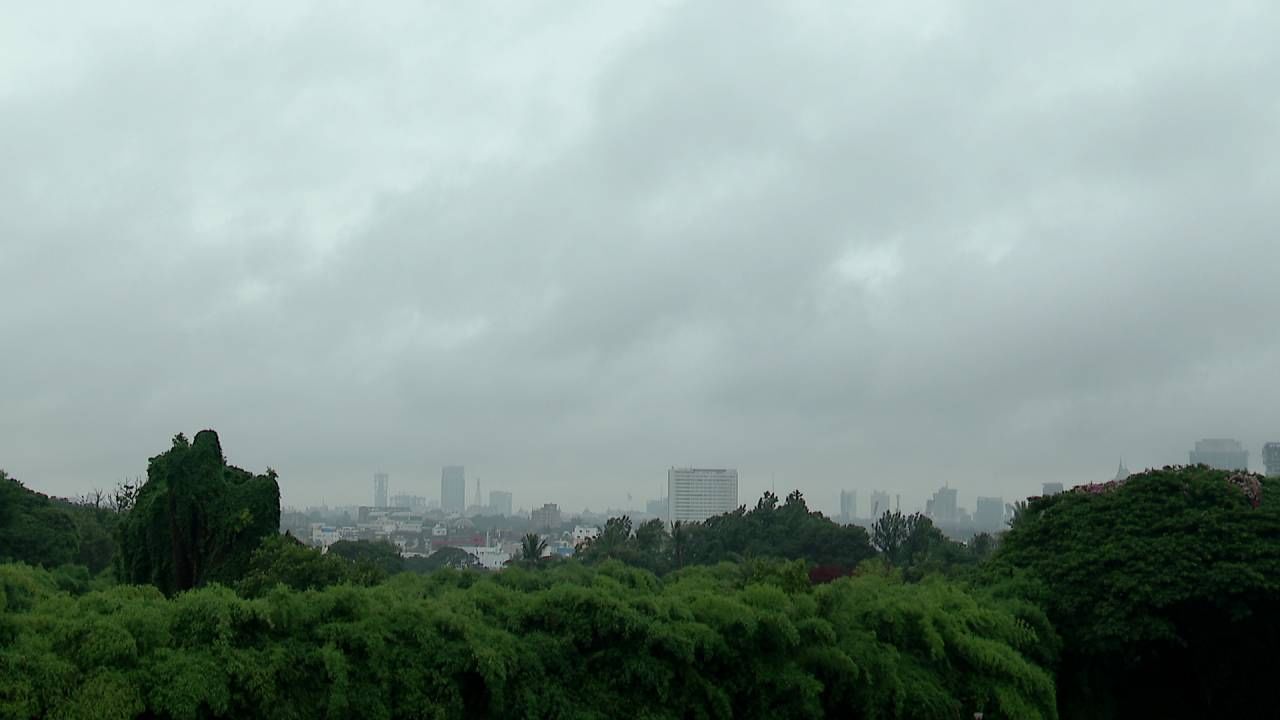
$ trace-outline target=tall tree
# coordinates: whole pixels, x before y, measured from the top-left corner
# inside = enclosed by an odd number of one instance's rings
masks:
[[[891,563],[896,563],[900,561],[903,546],[906,542],[908,534],[908,528],[906,519],[899,511],[886,511],[872,526],[870,541],[886,560]]]
[[[216,581],[233,584],[246,574],[251,556],[263,539],[278,532],[280,511],[279,487],[274,470],[259,476],[226,464],[217,434],[211,430],[203,430],[190,442],[181,434],[175,437],[170,450],[150,459],[147,482],[138,490],[133,509],[124,517],[119,528],[118,575],[132,583],[152,583],[169,595]]]

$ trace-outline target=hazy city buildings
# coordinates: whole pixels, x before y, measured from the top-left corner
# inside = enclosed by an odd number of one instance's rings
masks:
[[[1262,455],[1265,468],[1265,475],[1272,477],[1280,477],[1280,442],[1271,442],[1264,445],[1262,451]]]
[[[1190,465],[1203,464],[1211,468],[1222,470],[1248,470],[1248,451],[1237,441],[1233,439],[1215,438],[1199,440],[1195,444],[1195,449],[1189,452]]]
[[[648,500],[646,503],[646,514],[660,518],[666,518],[668,513],[668,502],[666,498],[660,498],[655,500]]]
[[[389,482],[389,477],[387,473],[375,473],[374,478],[374,493],[373,504],[377,507],[388,507]]]
[[[926,501],[926,514],[939,524],[954,524],[960,519],[957,504],[957,490],[948,487],[944,487],[936,491],[931,499]]]
[[[1114,478],[1115,481],[1122,481],[1128,478],[1131,473],[1125,465],[1122,459],[1118,467],[1117,472]]]
[[[678,521],[699,522],[713,516],[733,511],[737,508],[738,473],[735,469],[678,468],[671,467],[668,473],[668,513],[667,520],[669,524]]]
[[[492,514],[507,517],[512,516],[512,493],[504,491],[491,491],[489,494],[489,509]]]
[[[1047,496],[1059,494],[1063,492],[1064,488],[1061,482],[1042,483],[1042,495]]]
[[[390,505],[394,507],[406,507],[419,512],[425,511],[427,507],[427,498],[423,496],[402,494],[391,496]]]
[[[465,470],[463,466],[445,466],[442,470],[441,493],[441,509],[446,513],[455,513],[460,514],[464,512],[466,500],[466,491]]]
[[[890,499],[888,492],[878,491],[873,491],[870,496],[870,504],[869,508],[871,513],[869,518],[873,520],[877,520],[887,512],[891,512]]]
[[[999,497],[977,497],[973,520],[978,529],[990,531],[1003,529],[1004,523],[1004,506],[1003,499]]]
[[[840,498],[840,521],[844,524],[848,524],[854,521],[857,517],[856,491],[851,490],[849,491],[841,491]]]
[[[531,511],[530,521],[533,529],[537,531],[547,531],[557,529],[561,526],[560,510],[557,504],[548,503],[539,508],[535,509]]]

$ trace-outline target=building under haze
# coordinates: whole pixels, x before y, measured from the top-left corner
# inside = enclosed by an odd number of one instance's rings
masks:
[[[423,496],[404,494],[391,496],[390,501],[390,506],[395,507],[407,507],[414,511],[419,512],[425,511],[427,507],[427,498]]]
[[[561,515],[560,510],[557,504],[548,503],[539,508],[532,510],[530,517],[530,521],[532,528],[536,531],[549,531],[558,529],[561,524]]]
[[[1265,469],[1265,474],[1270,477],[1280,477],[1280,442],[1272,442],[1264,444],[1262,451],[1262,455]]]
[[[713,516],[733,511],[737,508],[738,472],[734,469],[673,468],[668,471],[668,524],[678,521],[699,522]]]
[[[661,518],[665,518],[668,513],[668,503],[666,498],[658,498],[660,499],[648,500],[646,503],[646,514]]]
[[[1130,476],[1130,472],[1121,459],[1114,480],[1118,482],[1126,480]]]
[[[1003,499],[999,497],[977,497],[973,519],[976,526],[981,530],[992,531],[1002,529],[1004,525],[1004,506]]]
[[[1233,439],[1216,438],[1199,440],[1195,444],[1195,448],[1189,453],[1190,465],[1203,464],[1211,468],[1222,470],[1248,470],[1248,451],[1237,441]]]
[[[850,490],[848,491],[841,491],[840,498],[840,518],[842,523],[848,524],[854,521],[857,517],[856,490]]]
[[[491,491],[489,494],[489,506],[491,514],[507,517],[512,516],[512,493],[504,491]]]
[[[936,491],[931,499],[926,501],[926,514],[939,524],[955,524],[959,518],[957,503],[957,490],[947,487],[943,487]]]
[[[888,492],[878,491],[873,491],[870,496],[870,502],[869,509],[871,513],[869,517],[873,520],[877,520],[887,512],[891,512],[890,499]]]
[[[1042,495],[1047,496],[1059,494],[1064,491],[1064,485],[1060,482],[1049,482],[1042,484]]]
[[[389,475],[386,473],[375,473],[374,478],[374,490],[373,503],[375,507],[387,507],[389,494]]]
[[[465,470],[463,466],[445,466],[442,470],[441,493],[441,509],[446,513],[454,513],[461,514],[465,511],[466,499],[466,491]]]

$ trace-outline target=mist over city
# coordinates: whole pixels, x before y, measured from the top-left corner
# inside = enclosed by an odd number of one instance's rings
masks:
[[[1249,717],[1278,711],[1244,687],[1269,657],[1258,638],[1275,638],[1280,569],[1280,332],[1280,6],[1264,2],[727,3],[272,3],[180,6],[143,0],[126,4],[4,4],[0,15],[0,647],[0,717],[606,717],[617,706],[651,717]],[[452,658],[397,686],[362,652],[305,629],[340,619],[344,591],[368,604],[367,622],[472,623]],[[185,603],[223,603],[233,617],[307,607],[232,650],[298,641],[300,657],[209,690],[191,668],[240,666],[181,642]],[[51,617],[92,624],[144,605],[165,631],[139,631],[100,663],[50,640]],[[576,631],[599,645],[573,645],[543,610],[600,606],[641,613]],[[741,674],[770,682],[735,685],[736,654],[777,660]],[[327,679],[312,689],[290,674],[324,666]],[[604,655],[656,664],[603,672]],[[749,633],[783,617],[771,640]],[[246,687],[299,688],[260,697]]]
[[[0,444],[7,467],[66,495],[137,475],[177,429],[211,427],[236,442],[245,466],[277,468],[288,503],[365,502],[374,471],[430,489],[445,464],[464,464],[527,504],[559,498],[599,509],[658,492],[671,465],[737,466],[747,495],[793,485],[832,509],[842,488],[893,486],[918,507],[946,475],[963,492],[1026,496],[1048,480],[1067,484],[1110,477],[1121,458],[1133,469],[1183,462],[1196,439],[1234,437],[1254,452],[1280,436],[1280,409],[1270,377],[1280,355],[1266,312],[1280,305],[1277,187],[1280,159],[1274,78],[1277,13],[1263,5],[1074,4],[1070,9],[1005,2],[962,11],[939,3],[823,10],[673,3],[625,9],[587,6],[490,10],[405,5],[376,12],[319,12],[304,4],[194,11],[142,4],[84,7],[69,24],[42,6],[11,9],[4,25],[0,273],[8,299],[0,308],[6,347]]]

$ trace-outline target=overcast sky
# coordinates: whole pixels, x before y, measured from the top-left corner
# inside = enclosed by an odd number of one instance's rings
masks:
[[[831,510],[841,488],[901,491],[905,510],[947,481],[970,508],[975,494],[1026,496],[1048,480],[1072,484],[1110,478],[1122,456],[1132,469],[1181,462],[1198,437],[1237,437],[1258,469],[1262,442],[1280,439],[1280,10],[1276,2],[992,2],[250,3],[196,8],[165,3],[3,3],[0,50],[0,465],[35,489],[68,496],[139,474],[175,433],[215,427],[232,464],[279,470],[285,504],[369,503],[373,472],[389,471],[393,491],[438,496],[441,464],[466,464],[470,486],[513,491],[515,505],[636,506],[662,493],[669,465],[737,466],[743,504],[774,483]]]

